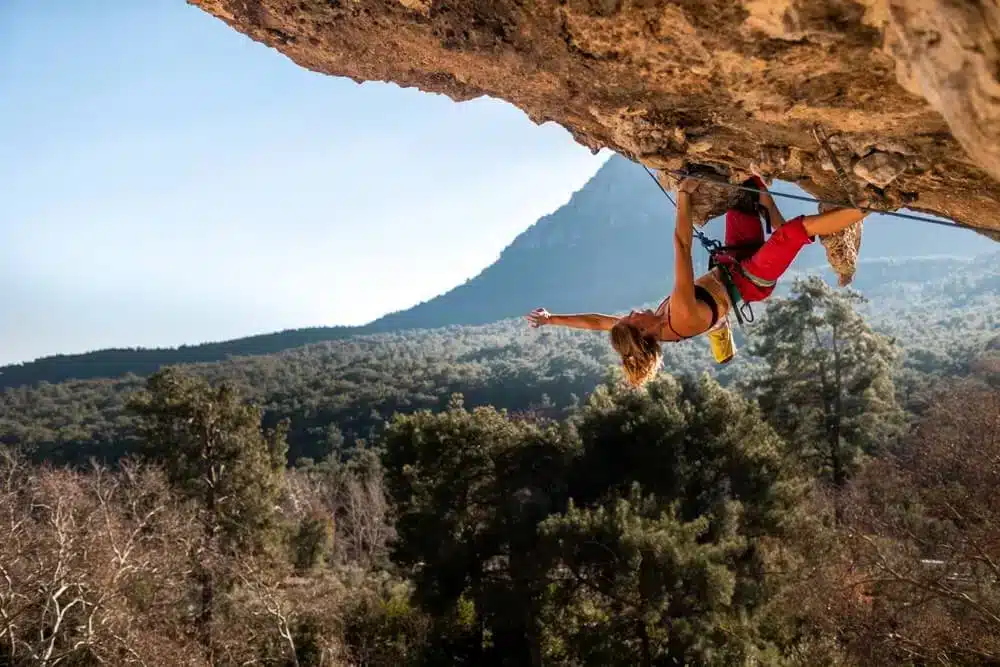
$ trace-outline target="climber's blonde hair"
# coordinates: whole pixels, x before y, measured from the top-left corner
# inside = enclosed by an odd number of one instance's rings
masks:
[[[662,352],[659,341],[653,336],[645,335],[635,326],[620,319],[610,330],[611,345],[621,356],[625,377],[628,383],[635,387],[640,387],[653,378],[662,363]]]

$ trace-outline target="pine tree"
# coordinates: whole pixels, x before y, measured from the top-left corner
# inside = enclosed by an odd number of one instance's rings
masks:
[[[795,282],[790,298],[771,301],[750,347],[750,353],[763,359],[767,371],[747,383],[756,395],[767,421],[796,447],[801,457],[816,474],[840,487],[844,485],[862,453],[873,453],[899,433],[904,424],[903,413],[896,400],[892,374],[897,352],[894,341],[873,331],[855,310],[855,305],[865,300],[861,295],[850,290],[836,291],[817,277]]]
[[[261,425],[262,409],[245,402],[229,384],[213,387],[203,380],[169,368],[148,378],[147,390],[132,401],[132,408],[142,416],[140,431],[144,441],[146,454],[164,465],[171,483],[184,495],[198,503],[213,534],[219,536],[225,546],[235,549],[258,549],[263,546],[267,531],[272,525],[286,460],[287,448],[285,441],[287,424],[283,422],[274,430],[265,431]]]
[[[572,506],[563,514],[550,517],[541,527],[556,557],[546,611],[546,641],[553,664],[656,665],[718,665],[767,663],[764,652],[768,647],[755,616],[781,583],[768,572],[767,543],[787,535],[798,508],[803,484],[793,473],[779,437],[763,421],[753,405],[709,379],[677,381],[665,375],[640,391],[601,386],[576,420],[583,450],[575,461],[569,484]]]
[[[767,568],[766,541],[786,535],[803,486],[788,464],[783,441],[762,420],[754,405],[709,380],[679,383],[666,376],[641,392],[603,386],[573,422],[558,427],[512,418],[489,407],[468,411],[457,400],[442,414],[419,413],[397,418],[387,431],[386,472],[398,515],[394,562],[413,573],[418,603],[439,621],[428,664],[521,665],[608,665],[741,664],[762,658],[765,642],[754,618],[778,584]]]
[[[437,646],[443,664],[505,665],[542,665],[540,611],[547,584],[548,563],[539,544],[538,524],[550,514],[565,508],[565,467],[574,445],[562,430],[512,418],[490,407],[467,411],[457,396],[443,414],[424,412],[397,417],[386,432],[386,478],[395,503],[397,539],[393,555],[395,562],[413,572],[419,604],[438,619],[451,619],[447,628],[439,624],[436,634],[447,639],[448,646]]]
[[[131,400],[131,408],[141,416],[139,428],[147,455],[164,465],[170,483],[183,496],[194,502],[198,508],[202,527],[202,542],[191,554],[195,561],[194,574],[199,590],[199,612],[197,620],[202,642],[210,657],[213,649],[213,629],[217,593],[228,584],[224,565],[234,553],[263,551],[271,535],[287,452],[285,437],[287,424],[282,422],[276,430],[264,431],[261,425],[262,409],[245,403],[233,388],[225,384],[216,387],[174,369],[165,369],[148,378],[146,391]]]

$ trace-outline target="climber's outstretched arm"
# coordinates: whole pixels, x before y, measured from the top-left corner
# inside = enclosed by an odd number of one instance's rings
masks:
[[[548,313],[544,308],[538,308],[526,316],[532,326],[537,327],[545,325],[554,325],[586,330],[609,331],[620,318],[612,316],[595,313],[567,314],[560,315]]]

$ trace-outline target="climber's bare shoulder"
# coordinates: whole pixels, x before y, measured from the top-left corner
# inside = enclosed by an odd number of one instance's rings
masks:
[[[700,299],[694,298],[679,298],[680,294],[674,293],[664,309],[661,316],[662,325],[659,331],[659,337],[662,342],[674,342],[680,339],[696,336],[708,330],[711,326],[713,313],[711,307]]]

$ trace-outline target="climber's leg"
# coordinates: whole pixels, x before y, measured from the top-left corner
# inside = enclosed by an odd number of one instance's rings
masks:
[[[759,250],[750,258],[740,263],[745,272],[763,281],[775,281],[786,271],[801,249],[817,236],[826,236],[838,232],[863,219],[868,213],[855,209],[845,209],[830,210],[816,215],[800,216],[790,221],[775,231]]]
[[[753,256],[740,262],[740,270],[733,272],[733,279],[742,297],[748,302],[764,300],[770,295],[776,282],[788,268],[803,247],[813,242],[814,236],[824,236],[836,233],[863,219],[868,214],[857,209],[837,209],[816,215],[797,217],[787,222],[774,232]]]
[[[864,219],[869,213],[853,208],[840,208],[823,212],[816,215],[804,216],[803,221],[806,233],[810,236],[827,236],[838,232]]]
[[[783,225],[775,231],[754,255],[740,263],[744,272],[763,282],[770,282],[777,281],[795,259],[801,249],[812,242],[811,236],[807,231],[801,215]]]
[[[802,248],[812,242],[811,237],[806,233],[801,216],[781,225],[752,256],[739,262],[739,267],[731,272],[734,283],[744,301],[749,302],[762,301],[771,295],[778,279],[788,268]]]

